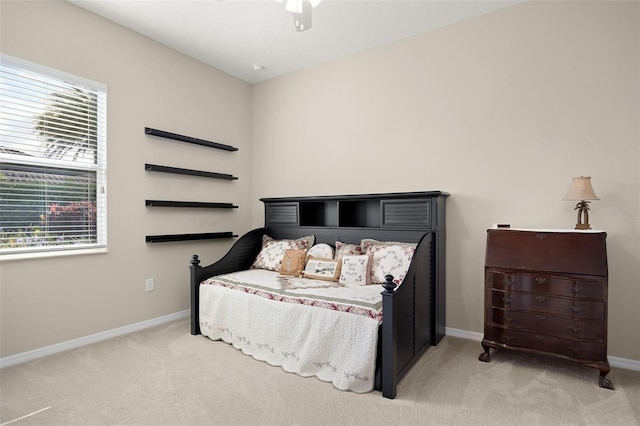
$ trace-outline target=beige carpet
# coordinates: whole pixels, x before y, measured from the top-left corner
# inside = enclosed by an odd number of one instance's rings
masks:
[[[384,399],[379,392],[360,394],[339,391],[315,378],[302,378],[244,355],[226,344],[190,334],[187,319],[0,370],[0,424],[30,425],[381,425],[640,425],[640,372],[613,368],[609,376],[616,387],[615,392],[597,387],[598,371],[563,360],[504,351],[493,352],[491,364],[479,362],[477,358],[482,351],[478,342],[448,337],[425,354],[400,384],[396,400]]]

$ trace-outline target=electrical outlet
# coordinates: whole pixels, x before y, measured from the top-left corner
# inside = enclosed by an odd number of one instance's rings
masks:
[[[149,292],[155,290],[154,281],[154,279],[153,278],[149,278],[145,280],[146,287],[146,291]]]

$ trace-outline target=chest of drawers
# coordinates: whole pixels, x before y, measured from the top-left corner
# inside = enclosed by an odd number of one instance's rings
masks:
[[[613,390],[613,384],[606,376],[610,370],[607,355],[607,293],[608,277],[606,247],[606,233],[594,231],[553,231],[490,229],[487,233],[485,268],[485,299],[483,351],[479,358],[483,362],[490,362],[490,348],[502,348],[547,354],[567,358],[600,370],[599,386]]]

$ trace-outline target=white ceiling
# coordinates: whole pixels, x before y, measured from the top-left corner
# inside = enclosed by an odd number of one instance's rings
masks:
[[[122,25],[181,52],[250,83],[256,83],[404,38],[510,6],[526,0],[382,0],[325,0],[312,10],[313,27],[305,32],[296,32],[292,15],[284,9],[284,3],[274,0],[67,0],[72,3]],[[253,64],[261,64],[265,70],[254,71]]]

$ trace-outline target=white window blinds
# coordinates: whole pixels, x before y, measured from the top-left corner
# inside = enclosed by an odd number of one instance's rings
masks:
[[[0,54],[0,255],[28,252],[106,247],[106,86],[29,63]]]

